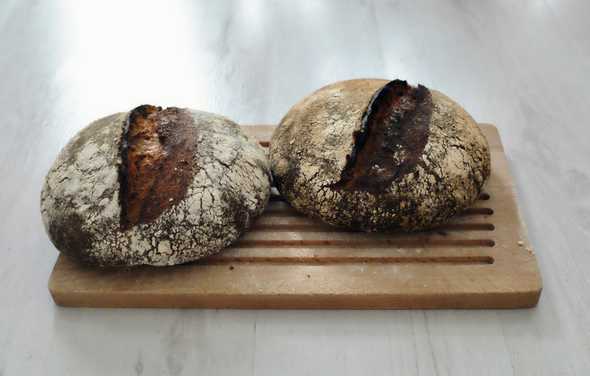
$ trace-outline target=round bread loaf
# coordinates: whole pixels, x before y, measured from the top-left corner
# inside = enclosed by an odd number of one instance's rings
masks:
[[[284,117],[272,137],[270,147],[271,166],[278,190],[296,210],[331,224],[364,231],[403,230],[422,230],[441,224],[470,205],[477,199],[490,172],[490,153],[486,139],[470,115],[451,99],[439,92],[421,86],[413,87],[400,80],[391,81],[362,79],[338,82],[322,88],[297,103]]]
[[[270,196],[270,168],[263,149],[241,132],[238,125],[222,116],[188,109],[155,107],[145,104],[127,113],[119,113],[97,120],[79,132],[62,150],[47,175],[41,194],[41,211],[47,233],[58,250],[79,259],[102,266],[171,265],[192,261],[217,252],[235,241],[249,226],[254,218],[262,212]]]

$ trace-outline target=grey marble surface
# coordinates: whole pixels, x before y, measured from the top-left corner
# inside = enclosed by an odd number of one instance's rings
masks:
[[[183,374],[300,375],[304,374],[497,375],[590,375],[590,127],[590,22],[590,2],[566,0],[522,1],[245,1],[154,2],[0,1],[0,211],[4,215],[0,227],[0,375]],[[54,306],[45,285],[57,255],[43,231],[39,211],[39,195],[42,179],[58,150],[79,129],[97,117],[145,103],[185,106],[221,113],[243,123],[276,123],[293,103],[314,89],[336,80],[356,77],[399,77],[440,90],[457,99],[478,121],[496,123],[504,141],[531,240],[536,250],[544,281],[543,295],[537,309],[503,311],[277,311],[64,309]]]

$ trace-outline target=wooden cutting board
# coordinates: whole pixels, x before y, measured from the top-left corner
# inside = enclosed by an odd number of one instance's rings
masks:
[[[498,132],[494,126],[482,124],[482,128],[490,144],[492,159],[492,173],[485,192],[474,206],[455,218],[452,222],[433,231],[410,234],[371,234],[343,231],[304,217],[296,212],[278,195],[273,196],[266,211],[236,245],[201,262],[171,267],[141,267],[129,269],[103,269],[81,265],[60,254],[49,281],[49,289],[56,305],[81,307],[149,307],[359,309],[446,308],[519,308],[536,306],[541,292],[541,280],[535,257],[526,235],[526,228],[519,214],[510,174]],[[243,128],[267,147],[273,126],[252,126]]]

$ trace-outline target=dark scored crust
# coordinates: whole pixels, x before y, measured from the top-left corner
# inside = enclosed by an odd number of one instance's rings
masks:
[[[395,80],[388,83],[375,93],[365,111],[362,119],[361,128],[353,133],[354,145],[351,153],[347,156],[346,165],[342,171],[340,180],[331,187],[337,190],[342,189],[352,191],[365,191],[373,193],[379,193],[385,190],[395,181],[412,172],[419,160],[428,140],[429,126],[433,108],[431,95],[428,89],[420,84],[417,88],[409,86],[406,81]]]
[[[55,247],[62,252],[88,263],[102,266],[173,265],[190,262],[215,253],[235,242],[263,210],[270,193],[270,169],[263,149],[240,132],[239,125],[219,115],[188,109],[141,106],[129,112],[116,114],[99,119],[83,129],[63,148],[46,176],[41,194],[41,211],[44,225]]]
[[[192,158],[195,154],[197,139],[196,129],[193,125],[193,119],[188,110],[172,107],[165,109],[149,105],[142,105],[129,112],[121,145],[122,162],[120,168],[120,182],[121,228],[125,230],[135,225],[152,221],[168,208],[180,202],[186,195],[187,189],[193,178]]]
[[[490,152],[485,138],[470,115],[456,103],[438,91],[428,89],[420,85],[413,87],[400,80],[361,79],[338,82],[321,88],[292,107],[272,136],[269,153],[274,177],[279,191],[296,210],[334,225],[366,231],[424,230],[443,223],[475,201],[490,173]]]

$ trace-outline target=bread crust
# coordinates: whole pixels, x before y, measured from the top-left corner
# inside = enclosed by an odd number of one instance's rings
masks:
[[[363,79],[337,82],[322,88],[300,101],[285,115],[271,139],[270,152],[271,165],[278,189],[295,209],[333,225],[368,231],[404,230],[408,231],[428,229],[444,222],[457,213],[471,205],[478,197],[490,173],[490,154],[487,142],[477,124],[463,108],[442,93],[430,89],[431,107],[427,127],[427,140],[412,166],[387,184],[376,189],[362,189],[358,186],[351,189],[342,189],[340,182],[350,156],[355,152],[355,135],[362,131],[363,119],[374,95],[389,82],[385,80]],[[412,145],[396,149],[390,141],[391,164],[397,165],[416,148],[422,137]],[[406,125],[416,127],[422,121]]]
[[[127,223],[122,218],[120,171],[124,163],[121,147],[130,113],[119,113],[97,120],[82,130],[63,148],[46,177],[41,194],[41,213],[46,230],[55,247],[62,252],[87,262],[104,266],[171,265],[192,261],[217,252],[235,241],[250,225],[253,219],[263,211],[270,194],[270,168],[263,149],[241,132],[238,125],[219,115],[187,109],[181,114],[191,120],[183,125],[191,129],[181,137],[194,136],[194,147],[186,168],[192,172],[188,180],[185,175],[166,174],[160,171],[152,181],[152,190],[162,185],[153,181],[179,178],[186,179],[186,188],[181,195],[175,194],[167,204],[158,198],[159,215],[140,216]],[[170,170],[179,167],[167,162],[168,155],[162,160],[161,169]],[[145,201],[140,208],[155,198],[154,194],[143,197]],[[170,152],[164,142],[161,156]],[[181,150],[181,159],[186,156],[186,148]],[[169,128],[169,132],[176,132],[176,128]]]
[[[137,108],[130,112],[127,118],[121,144],[121,154],[122,162],[119,168],[121,215],[121,228],[126,229],[137,224],[150,222],[168,208],[177,204],[185,197],[195,172],[193,160],[197,146],[198,134],[189,110],[172,107],[166,108],[145,105]]]

